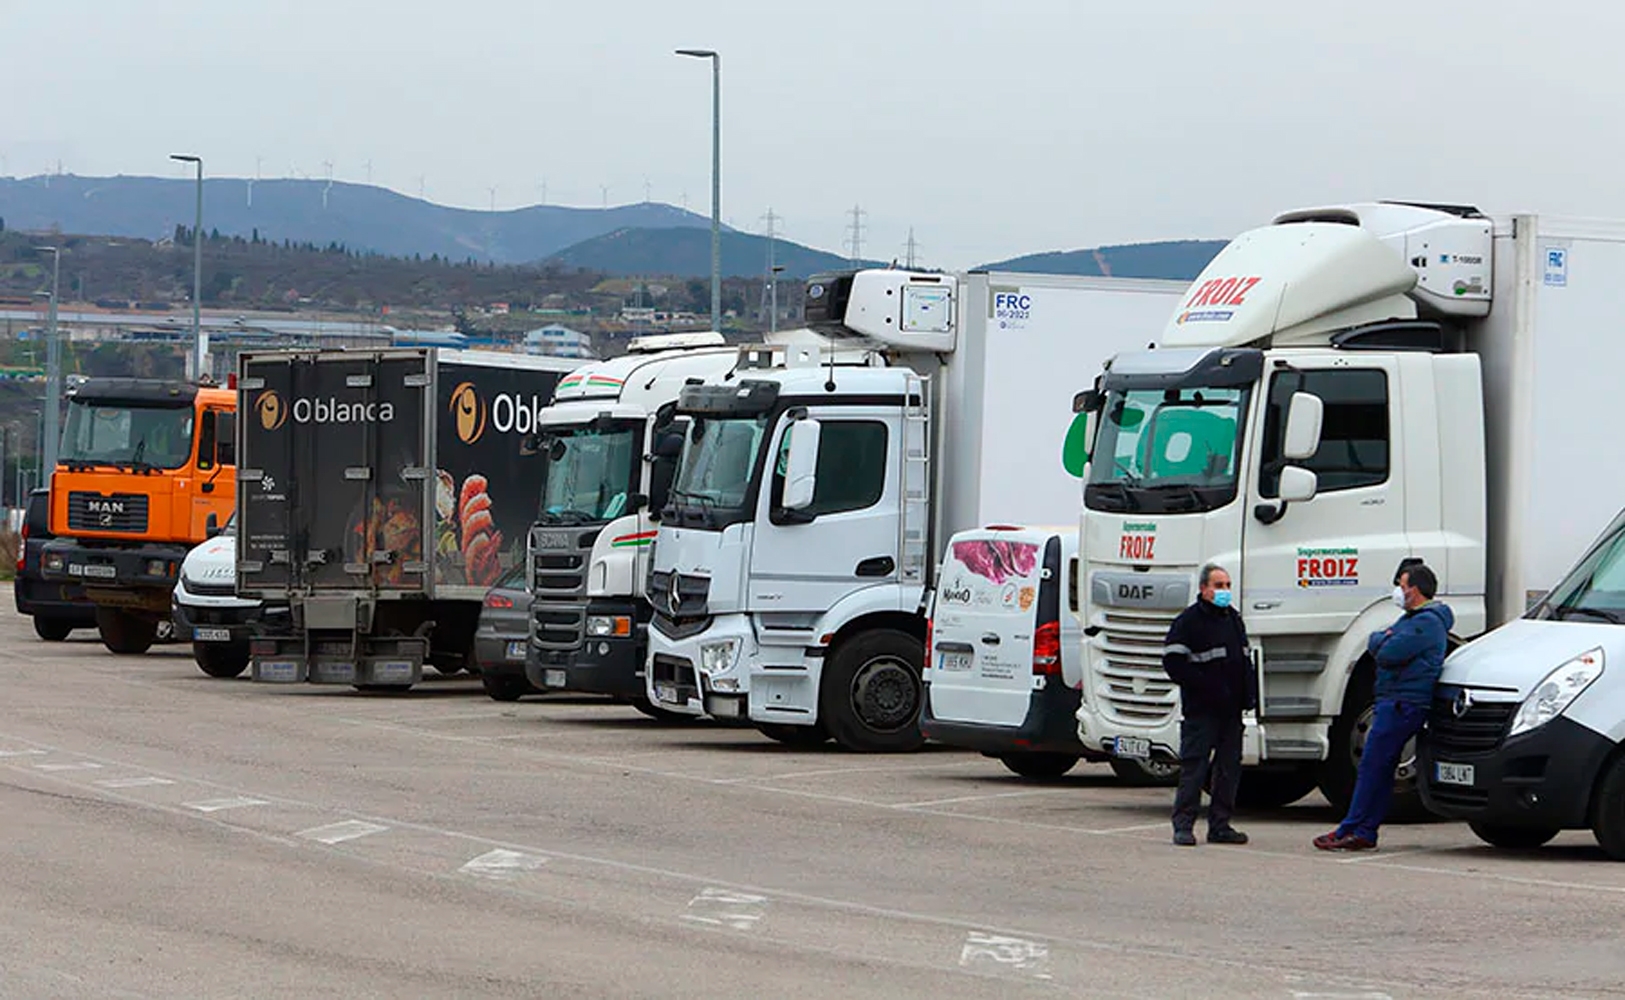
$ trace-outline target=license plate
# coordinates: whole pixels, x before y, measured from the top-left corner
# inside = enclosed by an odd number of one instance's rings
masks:
[[[1474,765],[1439,762],[1435,763],[1435,778],[1438,783],[1465,786],[1474,786]]]
[[[731,697],[707,696],[705,700],[705,710],[707,714],[717,718],[743,718],[746,714],[745,707],[742,699]]]
[[[566,671],[562,669],[546,669],[544,672],[544,686],[551,688],[558,688],[563,689],[566,685]]]
[[[655,699],[660,702],[671,704],[677,703],[677,699],[675,686],[671,684],[662,682],[656,682],[653,687],[654,691]]]
[[[221,628],[195,628],[193,632],[193,640],[200,642],[231,642],[231,633],[229,629]]]
[[[1125,737],[1119,736],[1112,741],[1111,750],[1112,754],[1117,757],[1138,760],[1146,760],[1150,758],[1150,742],[1148,738],[1134,737]]]
[[[971,670],[974,662],[974,654],[959,652],[946,652],[940,654],[939,669],[945,672],[962,672]]]
[[[112,579],[116,577],[116,568],[108,565],[92,564],[70,564],[68,571],[70,575],[78,576],[95,579]]]
[[[526,658],[526,649],[527,643],[524,641],[509,641],[506,646],[506,655],[509,660],[522,661]]]

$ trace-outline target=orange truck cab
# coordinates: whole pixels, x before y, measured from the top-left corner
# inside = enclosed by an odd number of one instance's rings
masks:
[[[69,390],[61,449],[50,487],[50,527],[56,539],[45,548],[41,569],[46,579],[81,584],[95,608],[98,629],[105,645],[115,653],[144,653],[155,640],[160,623],[170,618],[170,596],[187,552],[219,530],[235,507],[236,387],[128,378],[89,378]]]

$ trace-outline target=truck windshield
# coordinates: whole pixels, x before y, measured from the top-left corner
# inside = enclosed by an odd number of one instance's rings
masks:
[[[623,422],[606,426],[594,425],[554,428],[542,434],[542,453],[547,463],[538,516],[540,523],[579,523],[607,521],[629,513],[638,462],[638,424]]]
[[[671,496],[671,505],[683,513],[721,510],[736,512],[745,506],[759,453],[769,425],[768,415],[756,417],[730,418],[695,418],[690,426]]]
[[[186,464],[191,456],[194,422],[192,408],[123,406],[74,401],[69,404],[59,461],[69,463],[175,469]]]
[[[1531,613],[1531,617],[1554,620],[1586,620],[1625,625],[1625,514],[1616,519],[1604,537]]]
[[[1239,443],[1250,390],[1239,387],[1187,387],[1179,388],[1114,390],[1107,396],[1084,497],[1087,508],[1108,511],[1174,512],[1211,510],[1229,503],[1236,494],[1240,447]]]

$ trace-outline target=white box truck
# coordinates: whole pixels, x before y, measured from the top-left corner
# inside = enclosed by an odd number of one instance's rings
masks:
[[[676,478],[659,527],[648,594],[653,609],[647,682],[650,701],[661,709],[749,721],[769,736],[789,743],[835,742],[857,750],[906,750],[919,746],[925,596],[937,552],[954,532],[994,520],[1045,523],[1076,510],[1082,440],[1073,434],[1070,469],[1065,456],[1076,370],[1094,370],[1115,352],[1139,343],[1182,291],[1181,283],[979,272],[959,275],[896,270],[869,270],[812,278],[807,289],[806,323],[834,342],[873,347],[874,363],[862,367],[796,363],[763,354],[727,378],[684,389],[676,412],[691,419]]]
[[[1365,652],[1367,636],[1397,617],[1387,598],[1402,560],[1422,559],[1436,570],[1459,635],[1471,638],[1520,614],[1563,575],[1625,493],[1625,466],[1596,459],[1611,452],[1611,432],[1599,414],[1625,359],[1625,344],[1607,333],[1625,308],[1625,225],[1557,222],[1525,214],[1494,219],[1468,207],[1375,202],[1291,212],[1232,241],[1190,286],[1151,349],[1117,355],[1078,401],[1079,419],[1095,427],[1081,523],[1085,561],[1085,685],[1078,726],[1084,743],[1124,757],[1173,759],[1178,747],[1179,693],[1160,665],[1165,632],[1175,615],[1195,598],[1198,569],[1210,561],[1229,568],[1255,649],[1262,699],[1247,728],[1244,798],[1255,804],[1285,804],[1319,787],[1338,808],[1346,807],[1372,709],[1373,667]],[[1413,754],[1407,753],[1398,776],[1401,809],[1417,808]]]

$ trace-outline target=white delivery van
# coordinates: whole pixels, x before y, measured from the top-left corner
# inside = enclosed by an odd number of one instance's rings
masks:
[[[1625,860],[1625,603],[1625,516],[1622,512],[1561,581],[1531,611],[1457,651],[1447,660],[1419,751],[1421,792],[1427,807],[1444,816],[1468,821],[1475,834],[1492,845],[1510,848],[1537,848],[1565,829],[1591,829],[1602,848],[1616,860]]]
[[[942,558],[928,623],[921,730],[928,739],[998,758],[1014,773],[1028,778],[1054,778],[1067,773],[1082,759],[1111,761],[1115,770],[1130,780],[1156,779],[1175,772],[1169,765],[1112,758],[1104,752],[1085,748],[1077,736],[1075,717],[1082,696],[1081,625],[1077,616],[1077,531],[1003,525],[960,531],[950,539]]]

